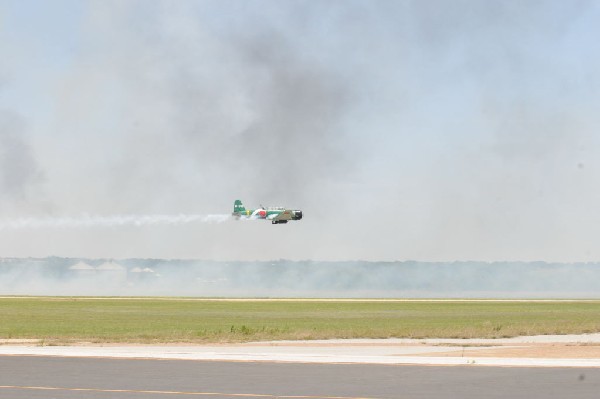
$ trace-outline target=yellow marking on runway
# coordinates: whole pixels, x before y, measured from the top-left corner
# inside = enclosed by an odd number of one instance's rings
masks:
[[[297,395],[281,395],[263,394],[241,393],[202,392],[169,391],[153,390],[114,389],[86,388],[49,387],[37,386],[21,386],[3,385],[0,389],[38,390],[55,391],[90,392],[113,393],[123,393],[167,395],[210,396],[233,397],[266,398],[295,399],[374,399],[376,398],[356,397],[332,396]]]

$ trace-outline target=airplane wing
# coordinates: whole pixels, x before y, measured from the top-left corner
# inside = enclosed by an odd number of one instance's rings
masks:
[[[287,210],[285,210],[277,215],[271,220],[275,221],[285,221],[292,220],[292,215],[291,211],[286,209]]]

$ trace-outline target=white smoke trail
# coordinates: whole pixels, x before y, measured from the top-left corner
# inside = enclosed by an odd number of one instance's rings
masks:
[[[167,215],[165,214],[156,214],[154,215],[113,215],[109,216],[87,215],[83,215],[79,217],[57,217],[35,218],[24,218],[8,220],[0,220],[0,230],[23,229],[56,228],[72,228],[105,227],[132,226],[169,225],[178,225],[194,223],[221,223],[231,219],[231,215],[225,214],[212,214],[208,215],[190,214]]]

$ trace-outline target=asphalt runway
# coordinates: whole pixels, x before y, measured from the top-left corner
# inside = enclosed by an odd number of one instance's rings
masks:
[[[24,356],[0,356],[0,399],[16,399],[143,398],[173,398],[192,397],[215,398],[293,398],[297,399],[334,398],[489,398],[598,398],[600,390],[600,368],[533,368],[511,367],[431,366],[283,363],[261,362],[233,362],[138,359],[80,358]]]

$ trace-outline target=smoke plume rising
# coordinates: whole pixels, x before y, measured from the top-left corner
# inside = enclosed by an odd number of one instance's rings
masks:
[[[599,135],[600,54],[597,39],[600,8],[595,1],[449,1],[438,0],[291,2],[105,0],[51,3],[5,2],[0,5],[0,108],[7,111],[0,116],[0,220],[11,221],[12,226],[41,226],[35,229],[6,227],[0,233],[0,252],[5,256],[153,257],[228,260],[312,259],[323,260],[543,260],[551,262],[597,261],[600,257],[596,237],[600,236]],[[203,215],[228,213],[237,197],[249,206],[284,206],[305,211],[304,220],[275,228],[266,223],[202,223]],[[195,221],[176,225],[165,219],[140,221],[127,215],[197,215]],[[54,215],[126,215],[123,219],[69,219]],[[76,230],[91,223],[118,228]],[[53,222],[66,228],[47,233]]]
[[[40,183],[42,175],[27,138],[25,131],[24,123],[17,115],[0,109],[0,201],[8,204],[23,202],[29,199],[33,189]]]

